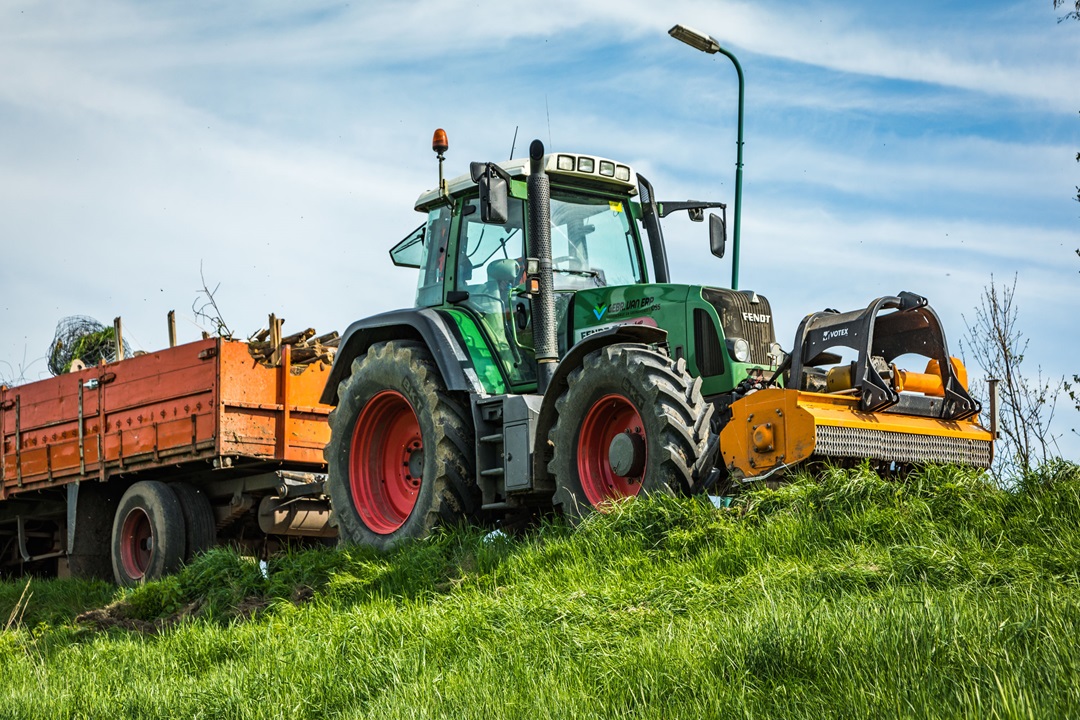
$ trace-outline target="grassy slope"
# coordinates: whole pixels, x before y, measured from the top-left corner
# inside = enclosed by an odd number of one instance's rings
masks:
[[[207,554],[177,577],[121,594],[128,615],[153,620],[199,600],[198,615],[155,633],[95,629],[72,621],[79,610],[104,605],[119,594],[108,585],[35,580],[23,622],[0,634],[0,717],[63,717],[500,718],[625,717],[842,717],[1078,717],[1080,705],[1080,471],[1063,466],[1014,493],[999,491],[964,473],[935,469],[904,484],[886,482],[867,472],[841,472],[750,495],[725,512],[694,501],[643,500],[574,529],[549,524],[523,539],[484,541],[479,531],[452,532],[384,556],[361,550],[305,552],[276,559],[264,580],[253,564],[222,550]],[[270,602],[251,619],[236,615],[237,604],[253,594]],[[15,605],[24,583],[0,584],[0,613]],[[314,588],[314,597],[298,604],[292,601],[297,586]]]

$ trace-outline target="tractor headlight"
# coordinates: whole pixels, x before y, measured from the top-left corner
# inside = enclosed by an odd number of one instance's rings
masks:
[[[750,347],[748,341],[742,338],[729,338],[727,341],[729,351],[734,359],[739,362],[748,362],[750,358]]]
[[[770,346],[768,356],[773,367],[777,367],[782,364],[787,358],[787,354],[779,343],[773,342]]]

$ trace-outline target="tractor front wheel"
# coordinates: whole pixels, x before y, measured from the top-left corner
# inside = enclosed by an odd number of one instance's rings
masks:
[[[597,510],[602,511],[612,503],[644,492],[684,496],[701,488],[695,467],[707,447],[713,407],[704,401],[700,392],[700,381],[687,374],[684,360],[675,361],[646,345],[620,344],[600,348],[586,356],[582,366],[570,373],[568,388],[556,402],[558,419],[548,435],[554,449],[549,468],[557,483],[553,503],[573,519]]]
[[[472,422],[466,405],[448,392],[430,352],[420,342],[403,340],[374,344],[364,357],[354,360],[350,376],[338,386],[339,405],[330,415],[331,439],[325,452],[329,472],[328,487],[342,541],[386,549],[406,538],[424,537],[436,526],[454,524],[474,517],[479,507],[479,494],[473,477],[474,457]]]

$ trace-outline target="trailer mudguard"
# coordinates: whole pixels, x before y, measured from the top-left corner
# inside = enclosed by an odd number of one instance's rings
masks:
[[[547,453],[539,451],[547,446],[546,438],[556,418],[555,404],[558,398],[569,386],[568,378],[571,372],[583,364],[585,356],[598,349],[612,344],[623,343],[657,344],[666,342],[668,332],[660,328],[642,325],[621,325],[588,336],[570,348],[560,361],[551,380],[542,402],[537,421],[537,450],[534,454],[533,464],[534,489],[536,485],[535,481],[547,478]]]
[[[320,401],[330,405],[337,405],[338,385],[349,375],[353,360],[366,353],[369,347],[375,343],[404,338],[423,341],[429,349],[449,390],[483,394],[483,390],[469,358],[453,330],[452,325],[439,311],[423,308],[387,312],[352,323],[344,333]]]

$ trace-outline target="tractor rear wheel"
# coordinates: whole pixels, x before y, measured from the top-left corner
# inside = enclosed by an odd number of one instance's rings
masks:
[[[142,481],[134,484],[122,496],[114,518],[112,534],[112,561],[115,579],[119,585],[128,586],[160,578],[179,569],[183,561],[186,543],[186,530],[182,509],[175,493],[168,485],[158,481]]]
[[[684,495],[699,491],[702,479],[694,468],[707,449],[713,407],[700,394],[700,380],[689,376],[683,360],[676,361],[646,345],[616,344],[588,353],[581,367],[569,374],[569,386],[556,403],[558,419],[548,435],[554,449],[549,468],[557,483],[553,503],[571,518],[579,518],[595,510],[603,511],[610,503],[645,493]]]
[[[325,452],[329,474],[327,484],[342,541],[386,549],[407,538],[425,537],[437,526],[455,524],[475,517],[479,507],[479,493],[474,478],[474,434],[467,405],[448,391],[430,353],[423,344],[408,339],[374,344],[364,357],[354,360],[350,376],[338,386],[338,407],[330,414],[331,438]]]

